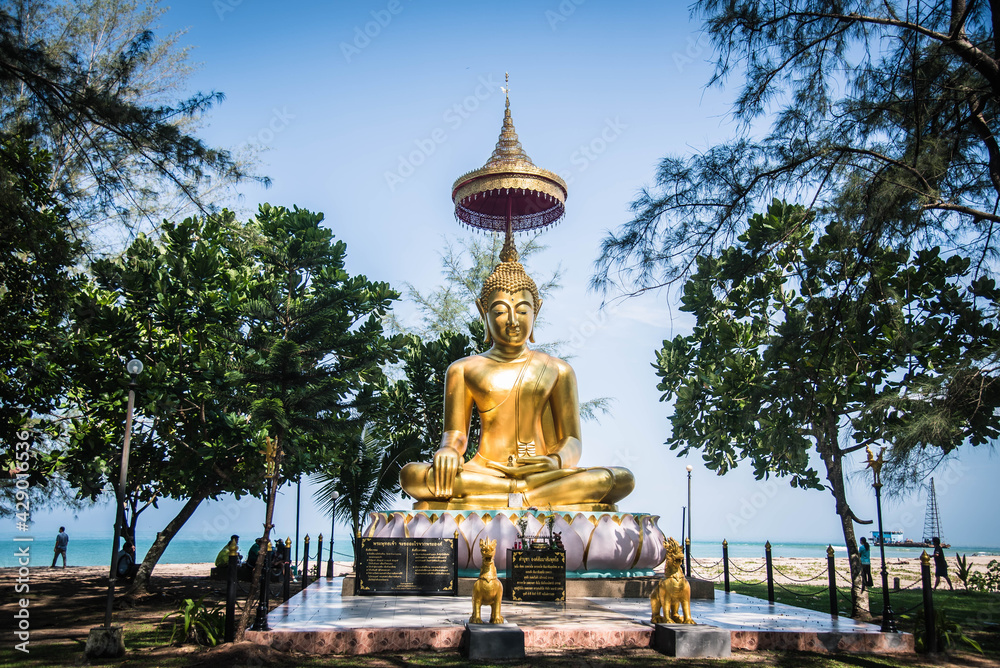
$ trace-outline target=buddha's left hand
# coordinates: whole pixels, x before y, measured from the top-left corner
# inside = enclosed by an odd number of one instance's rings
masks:
[[[519,479],[535,474],[559,469],[560,467],[556,458],[544,455],[524,457],[516,461],[513,466],[506,466],[491,461],[487,462],[487,466],[502,472],[507,476]]]

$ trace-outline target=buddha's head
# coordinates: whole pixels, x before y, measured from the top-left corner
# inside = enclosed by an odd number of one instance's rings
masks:
[[[475,303],[485,323],[487,345],[497,341],[518,346],[528,341],[534,342],[533,325],[542,303],[536,284],[518,261],[518,254],[509,237],[500,255],[501,261],[485,281],[480,296]]]

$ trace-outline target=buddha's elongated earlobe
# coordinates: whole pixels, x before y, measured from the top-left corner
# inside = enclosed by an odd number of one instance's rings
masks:
[[[486,311],[480,299],[476,297],[475,302],[478,311],[483,321],[485,334],[484,341],[485,345],[492,345],[493,342],[488,323]]]
[[[529,337],[529,342],[535,343],[534,334],[534,325],[537,320],[540,309],[542,305],[542,300],[539,298],[535,306],[534,311],[534,315],[532,319],[532,328]]]

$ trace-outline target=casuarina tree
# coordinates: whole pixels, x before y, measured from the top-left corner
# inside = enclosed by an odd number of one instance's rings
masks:
[[[996,373],[993,357],[998,335],[992,322],[1000,297],[992,279],[969,280],[970,260],[957,256],[944,257],[937,248],[910,253],[867,245],[860,233],[834,221],[819,231],[807,209],[775,201],[765,214],[754,215],[737,243],[712,255],[697,256],[695,273],[683,285],[682,308],[697,318],[691,335],[664,341],[655,365],[663,401],[674,400],[669,446],[681,455],[700,450],[707,466],[722,475],[745,461],[757,478],[787,477],[793,487],[829,490],[841,524],[852,573],[852,616],[868,617],[867,594],[863,592],[854,523],[871,521],[857,516],[848,497],[845,477],[866,446],[893,445],[901,433],[911,434],[907,446],[950,450],[967,439],[982,444],[1000,434],[1000,419],[995,415],[1000,396],[996,382],[983,382],[977,412],[951,421],[958,429],[927,430],[925,412],[947,408],[947,396],[910,390],[934,380],[943,368],[958,368],[989,381]]]

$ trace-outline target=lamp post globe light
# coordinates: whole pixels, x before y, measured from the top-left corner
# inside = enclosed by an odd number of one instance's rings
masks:
[[[335,517],[336,502],[340,495],[338,491],[333,491],[331,495],[332,502],[331,513],[331,530],[330,535],[329,558],[326,577],[329,578],[334,578],[334,539]]]
[[[123,636],[120,627],[112,629],[111,624],[117,576],[120,544],[124,521],[125,494],[130,450],[130,441],[133,418],[136,380],[143,370],[143,363],[138,359],[132,359],[126,365],[126,370],[130,375],[126,413],[126,418],[119,484],[116,490],[117,504],[113,538],[113,543],[105,614],[103,626],[91,629],[84,653],[90,658],[121,656],[124,652]]]

